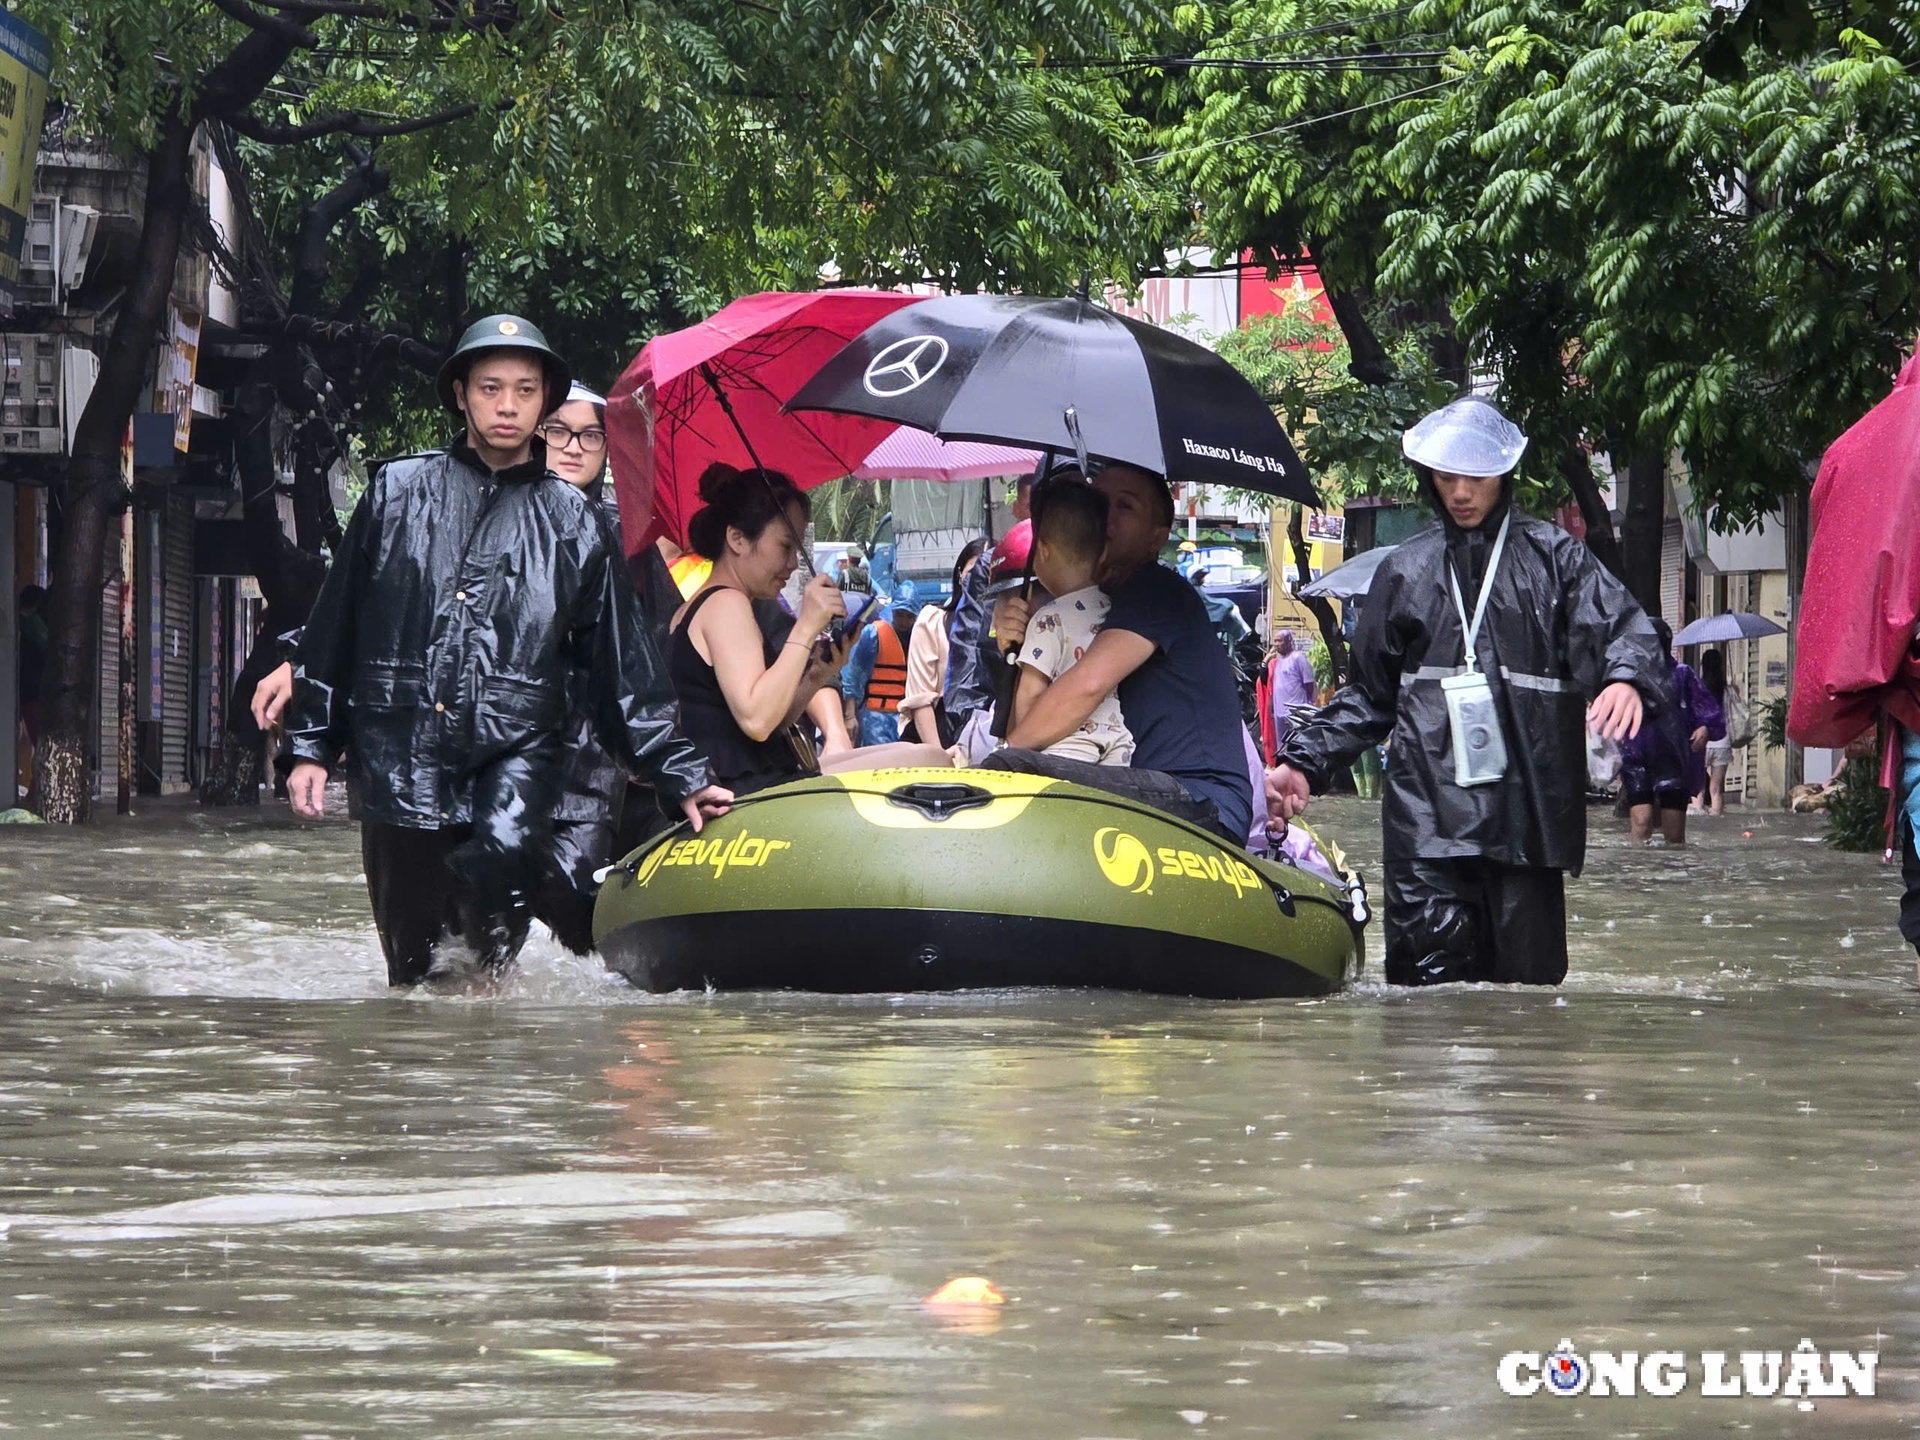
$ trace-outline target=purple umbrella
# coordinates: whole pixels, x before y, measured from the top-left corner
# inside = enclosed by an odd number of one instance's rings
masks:
[[[1784,633],[1783,627],[1759,615],[1746,612],[1725,612],[1694,621],[1674,636],[1674,644],[1681,646],[1756,638]]]

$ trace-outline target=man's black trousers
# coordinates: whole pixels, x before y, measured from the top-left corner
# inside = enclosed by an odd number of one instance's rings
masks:
[[[1905,886],[1899,909],[1899,930],[1905,940],[1920,951],[1920,855],[1916,855],[1911,826],[1904,814],[1898,814],[1895,821],[1900,835],[1902,868],[1902,877]]]
[[[1385,978],[1392,985],[1425,985],[1456,981],[1553,985],[1565,979],[1567,964],[1563,871],[1554,868],[1513,866],[1480,858],[1401,860],[1384,865]]]
[[[510,964],[524,943],[532,913],[527,901],[530,886],[515,865],[473,842],[473,826],[461,825],[425,830],[368,820],[362,823],[363,862],[374,918],[387,962],[390,985],[414,985],[429,977],[436,944],[451,936],[463,940],[478,965],[495,970]]]

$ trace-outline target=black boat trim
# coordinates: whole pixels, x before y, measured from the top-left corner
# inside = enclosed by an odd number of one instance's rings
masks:
[[[718,911],[629,922],[600,937],[596,946],[608,965],[641,990],[792,990],[844,994],[1043,988],[1109,989],[1213,999],[1297,998],[1332,994],[1346,984],[1347,975],[1328,976],[1270,952],[1213,940],[1094,921],[936,910],[828,908],[816,910]]]

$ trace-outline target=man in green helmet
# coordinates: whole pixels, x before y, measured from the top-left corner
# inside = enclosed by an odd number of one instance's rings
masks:
[[[425,980],[443,936],[458,935],[485,969],[508,965],[524,939],[567,755],[568,675],[585,679],[583,700],[602,746],[684,811],[695,829],[732,800],[678,729],[674,697],[612,535],[579,490],[548,473],[536,426],[568,394],[569,371],[535,326],[516,316],[496,314],[470,327],[438,374],[439,398],[464,419],[464,432],[447,450],[393,461],[377,471],[357,507],[301,638],[286,723],[293,759],[288,791],[296,813],[319,818],[329,771],[348,752],[361,782],[365,873],[392,984]]]

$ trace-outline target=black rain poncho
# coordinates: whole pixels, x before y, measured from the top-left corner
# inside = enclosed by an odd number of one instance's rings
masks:
[[[545,470],[541,446],[526,464],[492,475],[463,440],[448,451],[392,462],[379,471],[359,503],[302,637],[286,728],[294,757],[332,767],[347,748],[363,779],[367,819],[425,830],[483,821],[496,842],[512,847],[543,828],[559,791],[568,754],[564,733],[570,702],[581,706],[601,747],[676,802],[709,783],[708,767],[678,729],[676,702],[616,545],[584,494]]]
[[[563,791],[554,813],[558,821],[597,823],[617,818],[628,780],[626,771],[596,738],[593,712],[593,677],[588,670],[575,670],[570,677],[569,741],[571,749]],[[604,474],[580,492],[589,500],[590,513],[604,524],[615,556],[622,555],[619,513]],[[642,610],[650,637],[658,647],[659,636],[643,601]]]
[[[1463,532],[1444,516],[1416,533],[1382,563],[1361,606],[1350,682],[1288,737],[1279,759],[1308,775],[1317,790],[1365,749],[1390,737],[1382,820],[1384,861],[1482,857],[1505,864],[1580,871],[1585,851],[1585,709],[1593,696],[1616,680],[1634,684],[1651,716],[1662,694],[1665,660],[1650,619],[1582,541],[1558,527],[1515,511],[1476,648],[1502,720],[1509,765],[1500,782],[1465,789],[1455,784],[1447,704],[1439,680],[1464,671],[1464,632],[1446,580],[1450,553],[1461,571],[1462,592],[1470,615],[1504,504],[1475,532]]]

